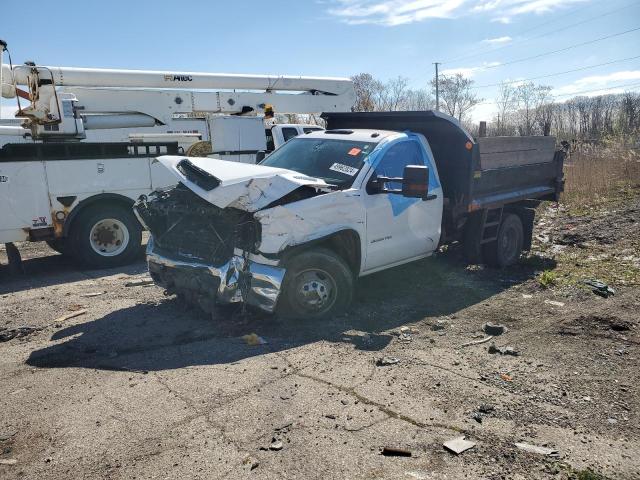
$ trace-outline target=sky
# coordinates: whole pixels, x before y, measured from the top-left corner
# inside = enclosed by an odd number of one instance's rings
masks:
[[[485,100],[473,110],[473,120],[492,119],[497,83],[546,76],[532,81],[552,87],[557,100],[565,100],[578,93],[589,95],[640,90],[640,0],[352,0],[260,0],[212,1],[116,0],[102,1],[70,0],[32,0],[26,9],[21,2],[4,2],[0,12],[0,39],[7,40],[14,64],[32,60],[41,65],[235,73],[346,76],[366,72],[383,81],[400,76],[408,78],[412,88],[426,88],[434,75],[434,62],[441,62],[440,71],[446,74],[459,72],[474,79],[477,94]],[[14,104],[2,101],[3,118],[15,110]]]

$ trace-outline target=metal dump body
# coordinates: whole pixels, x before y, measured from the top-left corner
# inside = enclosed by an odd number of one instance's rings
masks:
[[[327,129],[378,129],[416,132],[424,135],[431,146],[442,184],[445,198],[445,216],[451,221],[465,213],[529,199],[557,200],[563,186],[562,177],[563,153],[555,151],[555,137],[491,137],[475,139],[464,129],[456,119],[440,112],[432,111],[416,112],[351,112],[325,113],[321,116],[327,121]]]

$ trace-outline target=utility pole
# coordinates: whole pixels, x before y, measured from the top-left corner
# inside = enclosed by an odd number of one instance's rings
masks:
[[[2,102],[1,97],[2,99],[3,78],[2,71],[2,66],[4,51],[6,50],[7,44],[6,42],[0,39],[0,120],[2,117],[2,108],[1,104]]]
[[[434,62],[435,68],[435,82],[436,102],[436,111],[440,111],[439,104],[439,77],[438,68],[440,64],[440,62]]]

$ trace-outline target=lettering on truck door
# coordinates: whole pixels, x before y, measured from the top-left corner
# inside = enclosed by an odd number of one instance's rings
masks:
[[[365,271],[374,269],[426,255],[435,249],[439,240],[442,209],[442,192],[430,154],[416,137],[394,142],[388,146],[377,163],[372,174],[367,181],[364,196],[366,212],[366,244]],[[417,198],[408,198],[399,193],[377,193],[369,187],[371,183],[377,176],[390,177],[402,177],[406,165],[426,165],[430,171],[429,185],[431,194],[435,194],[438,198],[427,201]],[[401,190],[402,186],[399,182],[387,182],[385,188]]]

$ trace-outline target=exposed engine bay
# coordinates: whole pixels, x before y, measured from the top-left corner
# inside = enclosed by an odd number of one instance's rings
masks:
[[[232,208],[221,209],[204,200],[180,182],[176,187],[151,193],[148,197],[142,196],[136,204],[135,210],[143,223],[153,235],[155,248],[176,258],[187,261],[202,261],[217,267],[227,262],[233,255],[235,248],[254,253],[259,237],[260,225],[250,213]]]

